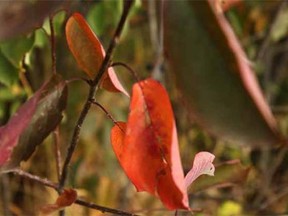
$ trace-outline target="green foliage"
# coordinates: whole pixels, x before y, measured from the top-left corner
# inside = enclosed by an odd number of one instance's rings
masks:
[[[18,70],[5,56],[1,50],[0,51],[0,83],[1,83],[7,86],[11,87],[18,79]]]

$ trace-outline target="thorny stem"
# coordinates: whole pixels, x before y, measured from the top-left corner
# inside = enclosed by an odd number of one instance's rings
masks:
[[[52,70],[53,74],[56,74],[56,56],[55,37],[55,33],[53,23],[53,18],[51,15],[49,18],[50,31],[50,35],[51,51],[52,66]]]
[[[116,30],[108,48],[107,52],[100,68],[95,78],[91,83],[89,93],[76,125],[74,129],[71,141],[67,151],[67,156],[66,156],[62,170],[62,174],[59,183],[58,191],[62,191],[67,177],[68,172],[68,168],[74,151],[79,139],[79,136],[82,125],[91,107],[91,101],[95,100],[94,96],[97,89],[99,83],[103,75],[107,69],[112,57],[112,55],[117,44],[129,12],[133,2],[133,0],[124,0],[124,9]]]
[[[76,199],[74,203],[79,205],[83,206],[100,211],[104,213],[109,213],[117,215],[136,216],[138,215],[134,214],[119,210],[105,207],[103,206],[97,205],[93,203],[84,201],[85,200],[77,199]],[[55,183],[47,179],[44,179],[29,173],[17,168],[10,170],[10,172],[33,181],[37,182],[41,184],[52,188],[56,190],[58,190],[58,188],[59,186]]]
[[[126,64],[122,62],[113,62],[111,65],[111,67],[121,66],[128,70],[132,75],[137,82],[141,81],[140,80],[140,79],[137,74],[131,67]]]

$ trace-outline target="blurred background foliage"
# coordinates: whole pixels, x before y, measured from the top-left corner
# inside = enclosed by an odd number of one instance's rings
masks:
[[[167,68],[164,65],[159,76],[169,92],[176,118],[182,161],[185,172],[190,169],[195,153],[205,150],[216,155],[215,164],[222,164],[230,160],[240,159],[242,165],[234,161],[235,166],[229,167],[227,164],[216,170],[217,178],[202,176],[194,184],[190,191],[191,206],[195,211],[195,215],[254,215],[284,213],[288,213],[288,174],[287,164],[288,158],[287,149],[257,150],[225,142],[209,135],[191,121]],[[226,15],[248,56],[283,133],[287,136],[288,118],[288,10],[288,6],[279,0],[267,1],[248,0],[230,9]],[[159,201],[146,193],[138,193],[129,181],[120,167],[112,150],[110,142],[110,130],[113,124],[99,108],[93,106],[83,126],[79,143],[70,168],[69,185],[77,190],[80,197],[98,204],[146,215],[174,215],[174,213],[166,211]],[[46,17],[42,26],[26,34],[22,34],[0,41],[0,125],[4,125],[21,104],[52,75],[49,19]],[[65,116],[59,128],[62,158],[64,158],[71,135],[88,90],[87,83],[74,78],[86,78],[68,49],[64,32],[66,20],[73,11],[78,11],[84,15],[106,49],[112,36],[122,11],[122,2],[117,0],[108,1],[73,1],[66,9],[55,12],[53,16],[56,44],[57,72],[69,81],[69,99]],[[130,15],[113,60],[124,62],[133,68],[140,77],[156,76],[153,67],[157,58],[157,48],[153,42],[153,29],[151,25],[151,8],[148,0],[137,0]],[[40,207],[48,203],[53,203],[57,195],[55,191],[25,179],[8,174],[0,176],[0,215],[38,215]],[[22,168],[36,175],[57,181],[56,164],[54,154],[53,135],[50,135],[27,162],[22,163]],[[99,90],[96,99],[118,120],[126,121],[130,99],[121,94],[114,94]],[[67,209],[67,215],[105,215],[104,213],[74,205]],[[117,74],[129,92],[134,81],[128,72],[120,68],[116,68]],[[191,215],[191,213],[179,212],[178,215]]]

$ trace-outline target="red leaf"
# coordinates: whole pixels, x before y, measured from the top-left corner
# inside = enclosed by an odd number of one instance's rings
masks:
[[[123,169],[138,191],[146,191],[154,195],[158,195],[165,206],[169,209],[188,209],[188,199],[184,181],[184,176],[180,158],[175,123],[172,108],[166,91],[158,81],[148,79],[135,84],[134,83],[127,126],[125,134],[120,130],[125,130],[125,123],[119,123],[120,128],[116,125],[112,128],[111,135],[111,141],[115,152]]]
[[[66,36],[68,45],[78,64],[90,78],[94,78],[98,72],[100,68],[105,55],[104,49],[99,40],[87,23],[82,15],[78,13],[74,13],[68,20],[66,26]],[[119,81],[113,69],[114,68],[109,68],[105,73],[102,79],[101,83],[101,87],[109,91],[116,92],[121,92],[128,96],[128,94]]]
[[[59,196],[54,204],[49,204],[42,207],[41,212],[44,214],[50,214],[54,212],[54,211],[58,211],[73,204],[77,198],[77,193],[75,190],[71,189],[65,189],[63,193]]]

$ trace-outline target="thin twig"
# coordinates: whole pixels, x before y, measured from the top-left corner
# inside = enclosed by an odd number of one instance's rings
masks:
[[[24,55],[24,57],[22,59],[21,64],[21,68],[19,74],[19,78],[28,96],[31,96],[33,92],[32,89],[32,88],[25,74],[27,72],[28,68],[26,64],[25,65],[25,61],[26,55]]]
[[[114,124],[117,124],[117,122],[112,116],[106,109],[107,108],[105,108],[99,103],[94,100],[92,101],[91,102],[91,103],[99,107],[106,115]]]
[[[124,133],[126,132],[121,127],[119,124],[107,110],[106,108],[105,108],[99,103],[94,100],[92,101],[91,102],[91,103],[99,107],[106,115],[115,125],[117,125],[120,130]]]
[[[265,202],[266,203],[261,204],[259,209],[262,210],[266,209],[268,207],[274,203],[279,201],[279,199],[280,199],[287,195],[288,193],[288,188],[287,188],[283,190],[282,189],[280,193],[273,196]]]
[[[104,213],[109,213],[119,215],[133,216],[137,216],[138,215],[115,209],[106,207],[94,204],[95,203],[87,202],[85,201],[80,199],[76,199],[75,201],[75,205],[76,204],[83,206],[100,211]],[[37,182],[41,184],[52,188],[56,190],[57,191],[59,186],[55,183],[47,179],[44,179],[24,171],[20,169],[16,168],[17,169],[10,170],[10,172],[33,181]]]
[[[10,187],[9,176],[5,175],[2,175],[0,179],[0,186],[1,198],[2,210],[3,215],[8,216],[12,215],[9,209],[10,195]]]
[[[53,23],[53,18],[51,15],[49,18],[50,31],[50,35],[51,51],[52,66],[52,70],[53,74],[56,74],[56,50],[55,37],[55,33]]]
[[[163,1],[157,1],[152,0],[148,1],[149,24],[150,30],[150,36],[155,55],[156,62],[155,60],[154,65],[152,71],[152,76],[157,79],[162,80],[162,76],[161,72],[163,65],[164,61],[163,52],[163,28],[163,11],[164,13],[163,5]],[[157,18],[157,11],[159,15]],[[159,18],[159,22],[158,24],[158,20]],[[159,6],[159,8],[156,7]]]
[[[82,201],[84,200],[77,199],[75,202],[75,204],[82,205],[80,206],[85,206],[89,208],[95,209],[103,212],[104,213],[106,212],[119,215],[130,216],[137,216],[136,214],[130,213],[115,209],[105,207],[97,205],[93,203]]]
[[[271,35],[274,30],[275,30],[276,24],[282,10],[286,5],[288,1],[286,0],[282,0],[282,1],[279,5],[274,15],[274,18],[272,20],[272,24],[270,25],[268,30],[265,35],[263,42],[260,47],[258,53],[257,53],[255,61],[257,62],[261,59],[262,59],[271,41]]]
[[[18,168],[16,168],[9,171],[11,172],[22,177],[24,177],[28,179],[32,180],[41,184],[55,189],[56,191],[58,187],[58,185],[57,184],[47,179],[42,178],[38,176],[31,174],[22,170]]]
[[[90,109],[91,105],[91,100],[92,102],[94,100],[94,96],[97,89],[99,83],[103,75],[107,69],[111,60],[112,56],[112,55],[117,44],[129,12],[133,2],[133,0],[125,0],[124,3],[124,7],[123,12],[116,30],[108,48],[107,52],[99,70],[99,71],[94,79],[91,84],[88,97],[87,98],[82,111],[81,112],[78,120],[73,132],[72,139],[68,148],[67,153],[62,170],[62,173],[61,178],[59,184],[59,191],[62,191],[67,177],[68,172],[68,168],[73,154],[76,146],[78,142],[79,138],[80,131],[83,123]]]
[[[128,70],[136,81],[139,82],[140,80],[140,79],[137,74],[131,67],[126,64],[122,62],[113,62],[111,65],[111,67],[121,66]]]
[[[57,175],[58,181],[60,181],[61,173],[61,165],[62,161],[61,157],[60,146],[59,147],[60,143],[59,130],[59,126],[54,130],[53,134],[54,142],[54,152],[56,161],[56,165]]]

